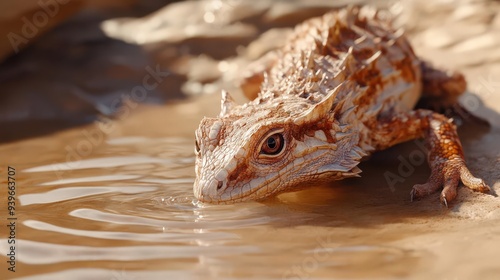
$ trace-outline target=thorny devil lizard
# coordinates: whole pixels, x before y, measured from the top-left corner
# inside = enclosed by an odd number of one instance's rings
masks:
[[[321,17],[310,19],[297,26],[282,48],[267,55],[251,67],[241,85],[245,95],[255,100],[243,105],[236,105],[227,92],[223,91],[220,115],[216,118],[204,118],[196,132],[196,179],[194,185],[194,194],[200,201],[212,203],[229,203],[263,199],[284,192],[298,190],[314,183],[341,179],[358,175],[361,171],[357,166],[360,161],[372,153],[412,139],[425,137],[431,174],[427,183],[413,186],[410,199],[423,197],[443,188],[440,198],[445,205],[456,197],[459,181],[474,191],[487,192],[491,190],[482,179],[474,177],[466,166],[461,144],[454,124],[444,115],[428,109],[415,109],[417,102],[424,100],[433,108],[458,107],[457,98],[466,90],[466,82],[462,74],[438,70],[418,58],[401,30],[393,29],[390,19],[379,11],[369,8],[350,7],[336,12],[330,12]]]

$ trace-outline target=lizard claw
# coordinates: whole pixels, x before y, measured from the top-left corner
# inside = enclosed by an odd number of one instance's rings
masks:
[[[423,184],[415,184],[411,192],[411,200],[421,198],[431,194],[437,191],[442,187],[443,187],[440,198],[441,202],[448,208],[448,202],[453,201],[457,195],[457,188],[461,180],[465,186],[474,191],[485,193],[490,192],[490,187],[481,179],[473,176],[461,158],[454,158],[448,160],[441,164],[433,167],[432,170],[431,175],[427,183]]]
[[[448,208],[448,203],[446,198],[443,194],[441,197],[441,201],[446,208]]]
[[[413,188],[410,193],[410,202],[413,202],[418,199],[418,194],[417,196],[415,188]]]
[[[491,189],[482,179],[474,177],[468,169],[465,165],[461,166],[460,174],[460,178],[461,180],[464,184],[466,186],[471,190],[480,192],[485,193],[491,192]]]

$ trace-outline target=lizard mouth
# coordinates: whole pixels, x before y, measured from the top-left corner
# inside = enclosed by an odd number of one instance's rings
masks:
[[[300,182],[298,182],[292,185],[288,184],[279,184],[280,182],[277,177],[269,180],[264,184],[250,188],[251,182],[245,184],[240,186],[227,187],[218,191],[210,187],[206,188],[200,187],[198,192],[195,191],[195,195],[200,202],[212,204],[231,204],[252,201],[261,201],[271,197],[273,197],[285,192],[289,192],[298,191],[307,187],[314,183],[326,182],[330,182],[350,177],[358,177],[361,170],[356,166],[347,171],[329,171],[316,174],[315,178],[309,178]]]
[[[195,195],[200,202],[214,204],[230,204],[242,202],[255,201],[263,200],[269,197],[275,196],[280,193],[280,189],[277,185],[277,179],[267,181],[265,184],[254,188],[250,188],[250,182],[242,186],[229,187],[224,189],[217,193],[210,190],[203,189],[203,187],[200,188],[198,192],[195,192]],[[196,183],[195,188],[196,190]]]

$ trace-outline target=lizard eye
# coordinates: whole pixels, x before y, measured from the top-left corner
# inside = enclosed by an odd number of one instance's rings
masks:
[[[283,149],[285,145],[285,141],[283,136],[282,133],[275,133],[266,138],[261,145],[260,154],[262,154],[270,156],[276,156],[280,154]]]

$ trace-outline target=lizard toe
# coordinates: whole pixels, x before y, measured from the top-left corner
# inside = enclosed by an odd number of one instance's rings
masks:
[[[442,185],[441,182],[443,177],[441,173],[433,171],[427,183],[421,184],[416,184],[414,185],[410,194],[411,196],[411,201],[422,198],[431,194],[437,192]]]
[[[440,187],[441,186],[431,181],[428,182],[424,184],[415,184],[412,189],[410,193],[410,200],[413,201],[422,198],[438,191]]]
[[[454,176],[452,177],[447,179],[442,190],[440,198],[441,202],[448,208],[448,202],[452,201],[456,198],[457,194],[457,188],[459,184],[459,180],[458,176]]]
[[[460,170],[460,178],[464,185],[470,189],[474,191],[485,193],[487,193],[491,191],[491,189],[483,180],[472,175],[468,168],[464,165],[463,165]]]
[[[421,198],[429,195],[437,191],[442,187],[443,187],[440,197],[440,202],[448,208],[450,202],[454,200],[457,196],[457,189],[461,181],[467,187],[472,190],[484,193],[490,192],[491,190],[489,186],[481,179],[473,176],[462,159],[454,158],[446,161],[441,164],[434,167],[428,182],[424,184],[418,184],[414,185],[411,194],[411,200]]]

